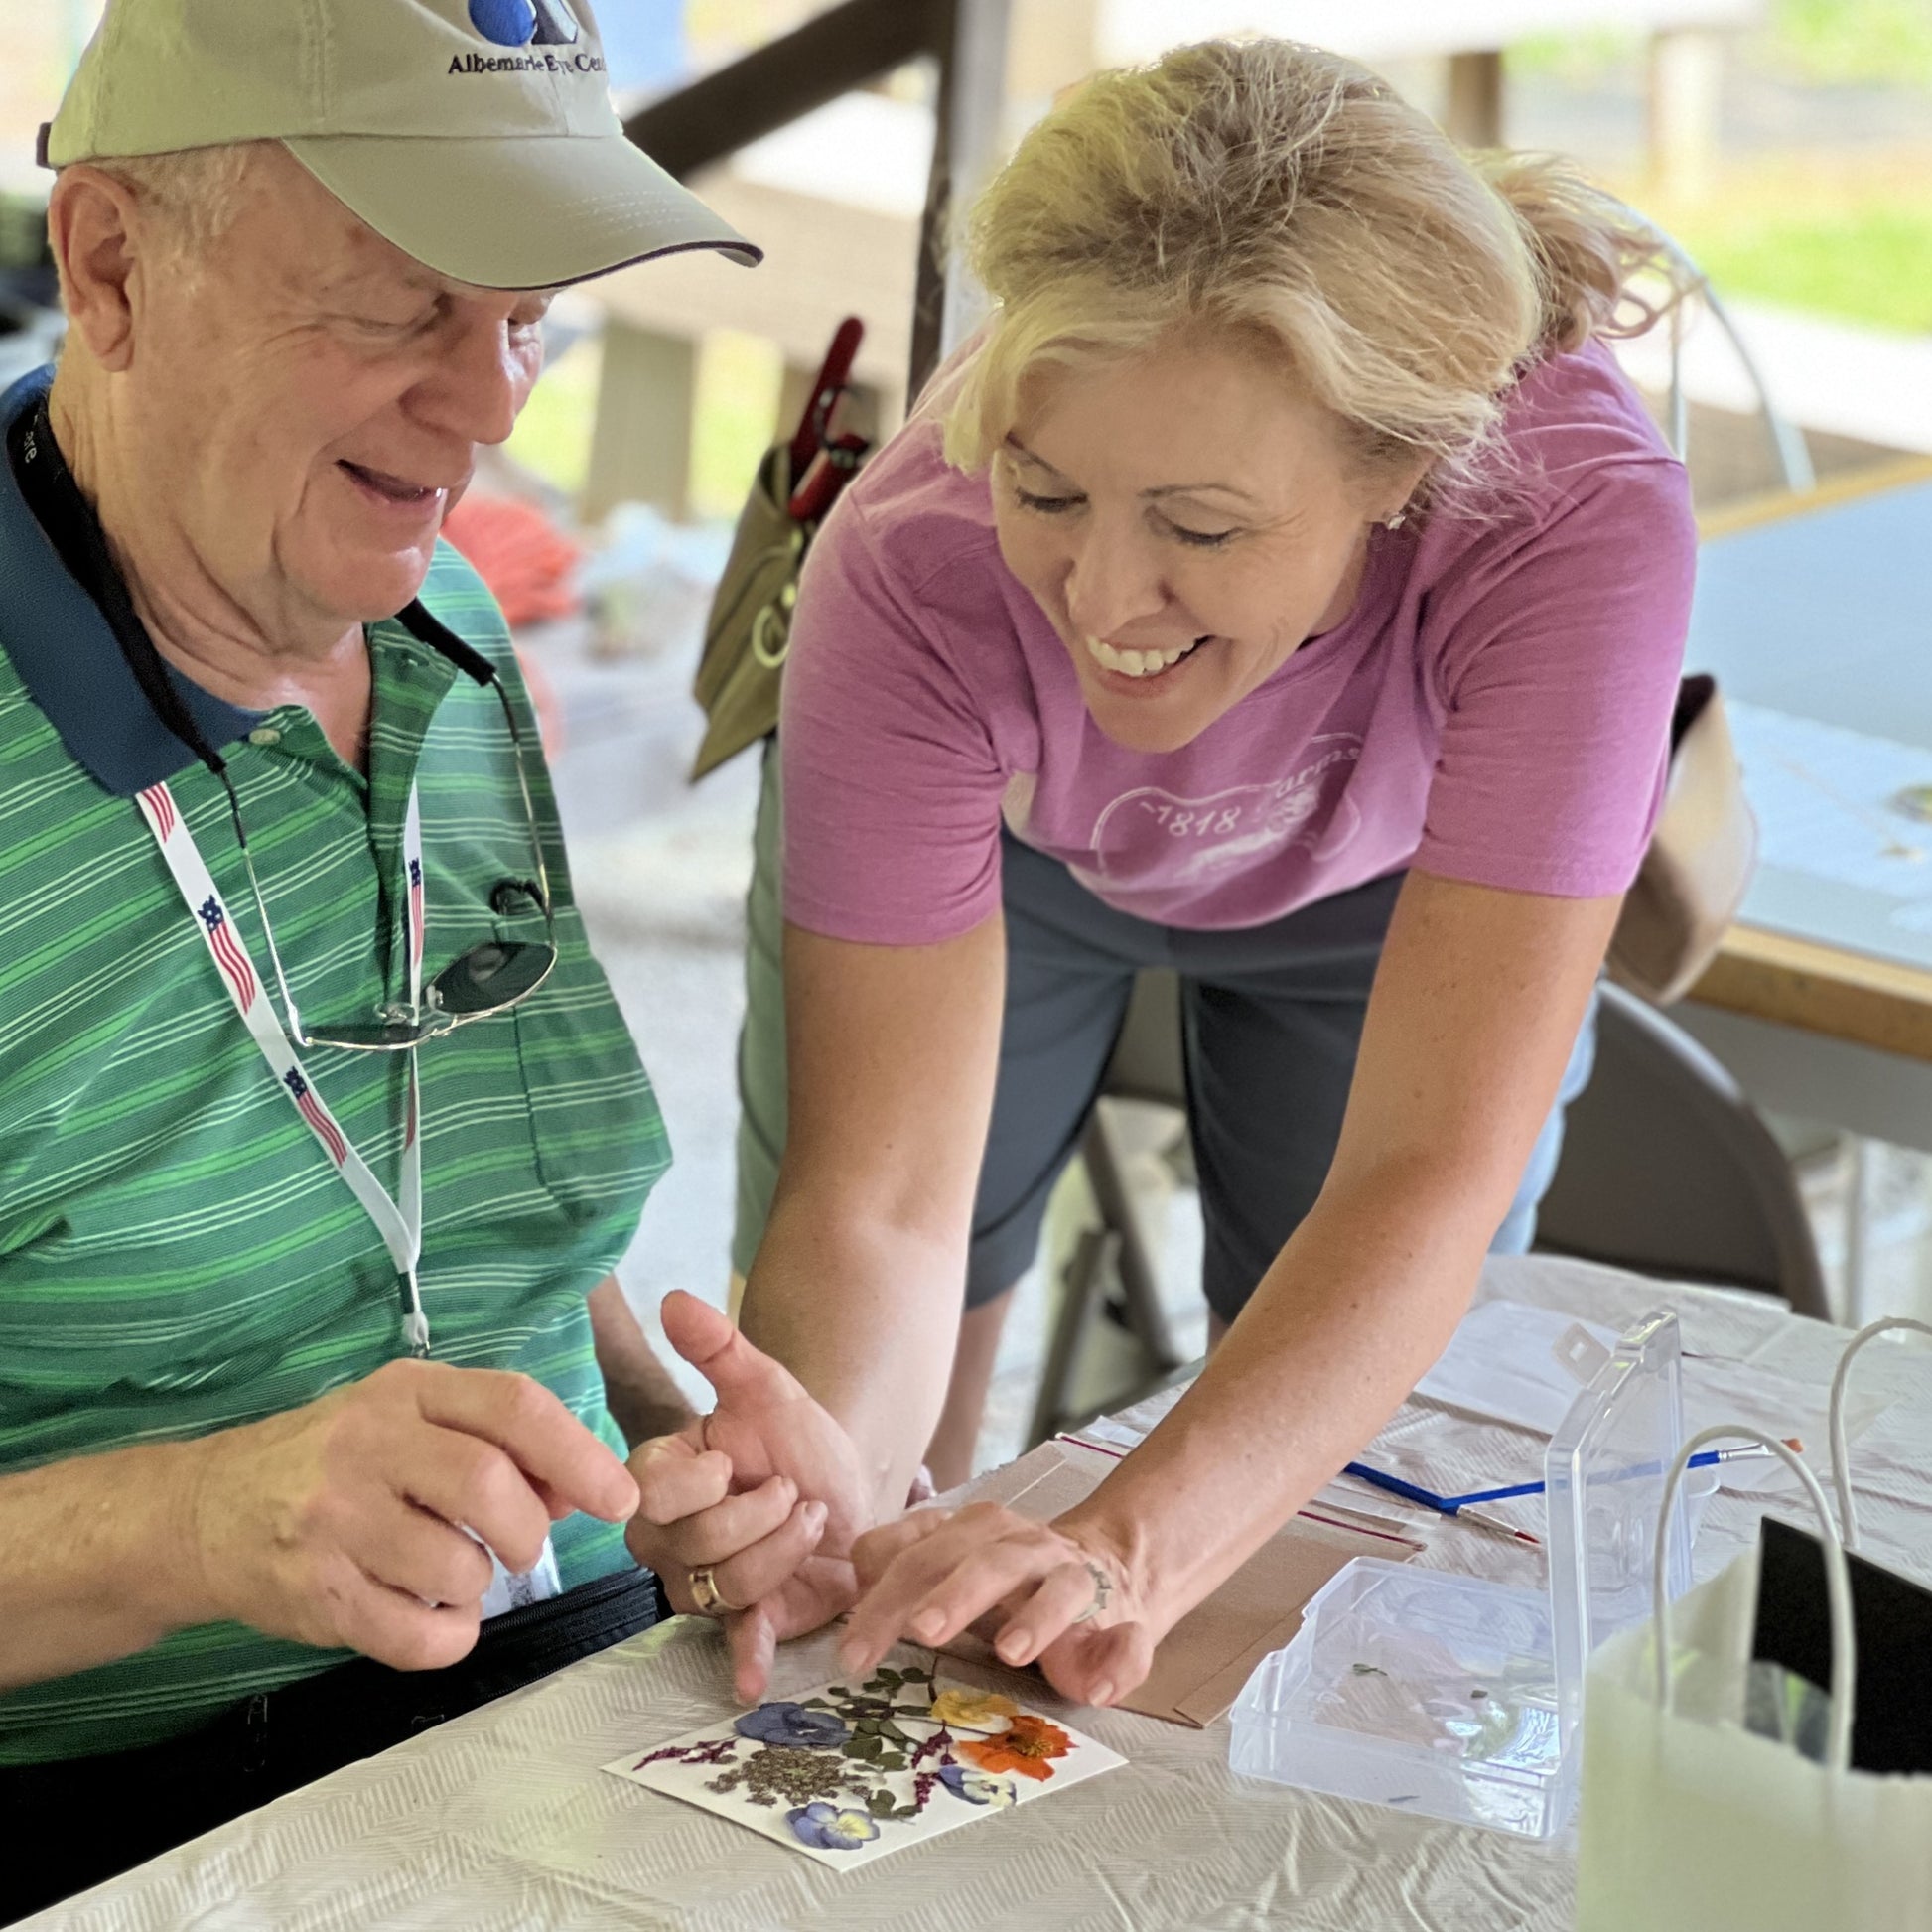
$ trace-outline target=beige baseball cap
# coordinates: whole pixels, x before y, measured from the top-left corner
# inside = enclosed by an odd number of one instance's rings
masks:
[[[53,121],[40,132],[45,165],[142,156],[262,139],[277,139],[368,226],[432,269],[475,286],[509,289],[561,286],[662,253],[710,248],[753,266],[762,254],[625,138],[608,93],[604,59],[590,0],[110,0]]]

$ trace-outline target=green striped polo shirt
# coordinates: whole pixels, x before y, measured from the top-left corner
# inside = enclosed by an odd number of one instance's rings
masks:
[[[130,792],[164,775],[259,970],[269,962],[220,783],[170,737],[154,770],[157,727],[98,613],[59,562],[0,457],[0,1473],[130,1444],[196,1437],[306,1404],[402,1354],[396,1275],[381,1239],[279,1086],[235,1011]],[[547,983],[511,1014],[475,1023],[420,1048],[424,1202],[422,1296],[437,1359],[532,1374],[621,1454],[594,1355],[585,1298],[624,1249],[669,1151],[651,1089],[576,910],[533,718],[498,610],[467,563],[441,546],[420,599],[432,616],[495,663],[517,710],[554,896],[560,961]],[[541,912],[501,885],[531,876],[532,848],[499,700],[393,621],[368,626],[374,699],[366,777],[340,759],[306,708],[242,714],[178,681],[229,767],[293,998],[313,1027],[366,1020],[381,1002],[405,997],[399,846],[411,777],[420,785],[430,974],[480,941],[542,938]],[[188,1628],[121,1662],[0,1694],[0,1764],[127,1748],[177,1733],[237,1699],[325,1669],[345,1656],[225,1623]],[[398,1188],[404,1057],[316,1048],[303,1061],[337,1119],[393,1196]],[[621,1530],[577,1515],[555,1526],[555,1548],[566,1587],[627,1563]]]

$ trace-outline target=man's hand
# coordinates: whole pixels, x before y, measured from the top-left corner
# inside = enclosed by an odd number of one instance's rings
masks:
[[[476,1641],[492,1564],[469,1528],[514,1572],[536,1564],[551,1521],[580,1509],[608,1521],[625,1521],[637,1504],[636,1485],[618,1458],[542,1385],[520,1374],[400,1360],[308,1406],[193,1444],[180,1522],[197,1571],[193,1621],[232,1618],[264,1631],[321,1646],[347,1646],[400,1669],[438,1668],[460,1660]]]
[[[751,1345],[723,1313],[688,1294],[674,1291],[662,1305],[664,1331],[679,1354],[710,1381],[718,1397],[713,1412],[685,1430],[641,1444],[629,1459],[642,1502],[627,1536],[633,1555],[659,1573],[675,1608],[697,1608],[688,1581],[693,1567],[707,1567],[726,1605],[737,1692],[749,1702],[761,1695],[776,1642],[821,1626],[849,1606],[855,1593],[849,1555],[853,1541],[871,1522],[869,1499],[856,1452],[846,1433],[785,1368]]]

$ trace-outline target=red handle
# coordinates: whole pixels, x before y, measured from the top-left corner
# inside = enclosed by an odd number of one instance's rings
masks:
[[[823,446],[809,464],[786,507],[793,520],[802,523],[818,520],[826,514],[847,482],[856,473],[869,446],[864,439],[848,433]]]
[[[847,386],[854,360],[864,335],[864,324],[856,317],[846,317],[838,327],[790,446],[790,474],[802,482],[803,473],[825,441],[833,408],[840,393]]]

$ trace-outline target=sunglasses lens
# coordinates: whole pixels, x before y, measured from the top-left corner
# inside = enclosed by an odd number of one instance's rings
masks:
[[[547,976],[556,959],[555,948],[547,944],[484,942],[462,955],[436,976],[428,990],[428,1004],[435,1010],[455,1018],[490,1012],[522,999]]]

